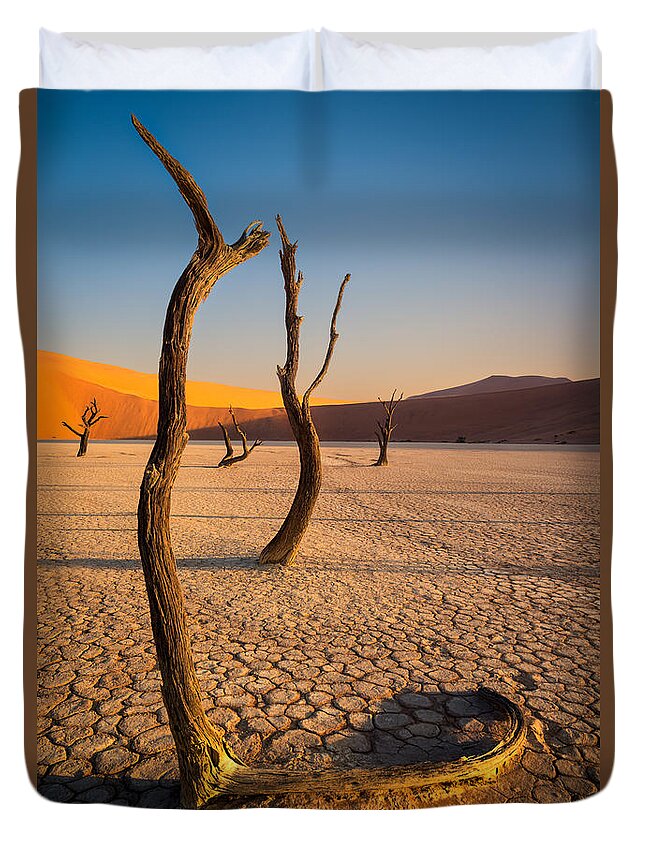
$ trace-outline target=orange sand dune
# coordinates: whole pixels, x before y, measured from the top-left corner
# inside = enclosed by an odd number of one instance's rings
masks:
[[[395,438],[401,441],[455,441],[460,435],[470,442],[495,442],[597,444],[599,440],[599,379],[463,396],[431,397],[404,400],[397,410]],[[38,385],[38,439],[74,438],[61,424],[62,419],[76,427],[85,404],[95,396],[108,419],[100,421],[92,431],[95,439],[151,438],[156,434],[157,404],[154,398],[154,377],[115,367],[94,364],[40,351]],[[250,439],[289,440],[292,436],[286,416],[277,394],[205,383],[188,383],[190,387],[209,391],[213,405],[195,405],[193,401],[207,399],[188,392],[188,430],[193,439],[220,439],[218,420],[229,421],[228,408],[229,399],[235,405],[240,423],[246,425]],[[382,416],[382,405],[375,402],[317,406],[314,417],[321,439],[329,441],[373,441],[376,420]],[[271,401],[268,405],[260,405],[267,398]]]
[[[38,354],[38,438],[69,438],[74,436],[60,424],[63,419],[73,426],[77,425],[84,407],[94,395],[102,409],[111,418],[96,425],[93,435],[97,438],[118,438],[126,436],[152,435],[156,430],[157,405],[157,376],[110,365],[85,361],[60,354],[40,350]],[[211,424],[215,410],[222,410],[220,416],[226,412],[230,403],[237,409],[264,410],[280,407],[282,403],[279,392],[240,388],[216,383],[187,381],[187,404],[198,409],[194,419],[202,428]],[[313,405],[333,404],[337,401],[315,398]]]

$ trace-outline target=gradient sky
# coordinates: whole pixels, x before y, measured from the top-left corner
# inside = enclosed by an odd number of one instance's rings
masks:
[[[341,336],[321,396],[370,400],[397,387],[408,395],[471,381],[494,373],[564,375],[577,380],[599,374],[599,92],[335,92],[331,93],[229,92],[61,92],[40,90],[38,120],[39,348],[155,373],[168,296],[197,243],[192,218],[169,176],[129,124],[132,111],[189,170],[206,193],[213,216],[230,243],[252,219],[262,218],[273,235],[268,249],[221,280],[198,312],[191,351],[189,378],[277,390],[275,365],[284,360],[284,299],[274,215],[280,211],[291,240],[299,240],[298,262],[306,276],[299,307],[303,315],[300,387],[304,389],[318,369],[326,347],[330,315],[343,274],[353,273],[337,327]]]

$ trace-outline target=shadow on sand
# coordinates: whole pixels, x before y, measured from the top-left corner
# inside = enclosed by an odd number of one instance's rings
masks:
[[[323,746],[297,751],[286,749],[278,753],[275,742],[285,734],[280,731],[264,738],[261,752],[250,759],[245,753],[250,731],[242,721],[230,735],[241,756],[251,766],[277,766],[303,769],[326,767],[344,769],[360,767],[366,770],[432,761],[438,764],[484,753],[493,748],[505,733],[508,721],[503,712],[478,692],[416,692],[412,689],[405,689],[389,698],[369,705],[360,716],[361,729],[351,728],[348,717],[345,727],[326,738]],[[146,808],[179,808],[179,790],[173,753],[169,751],[159,765],[162,771],[159,779],[134,778],[132,772],[136,767],[111,776],[98,774],[69,776],[45,775],[38,779],[38,790],[45,798],[59,802],[90,803],[108,803]],[[263,798],[227,798],[218,803],[216,807],[235,808],[265,804]],[[305,731],[306,719],[303,725],[293,724],[291,731]]]

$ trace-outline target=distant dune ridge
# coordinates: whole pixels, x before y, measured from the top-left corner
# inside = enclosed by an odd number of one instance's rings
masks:
[[[599,444],[600,379],[572,381],[563,377],[513,376],[492,376],[479,381],[405,399],[397,410],[395,440],[401,441],[476,442]],[[60,420],[76,423],[85,404],[94,396],[109,419],[99,422],[93,431],[93,439],[153,438],[157,430],[156,376],[85,361],[49,352],[38,351],[38,439],[70,438]],[[217,421],[229,418],[227,405],[234,404],[239,422],[247,428],[249,439],[292,440],[292,436],[279,393],[207,383],[187,382],[188,428],[193,439],[209,440],[222,438]],[[342,403],[318,399],[313,415],[322,441],[375,441],[375,423],[382,413],[381,403]]]
[[[462,396],[472,394],[508,391],[559,384],[569,383],[572,381],[565,377],[550,377],[530,375],[521,376],[493,375],[484,379],[462,385],[440,390],[429,392],[411,397],[408,399],[425,399],[433,397],[443,397]]]

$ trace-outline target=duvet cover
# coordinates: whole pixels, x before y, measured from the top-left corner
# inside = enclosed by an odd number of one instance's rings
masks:
[[[591,796],[608,781],[613,755],[613,697],[609,584],[611,533],[611,338],[616,272],[616,184],[609,93],[590,91],[375,92],[87,91],[31,90],[21,95],[22,155],[18,193],[18,291],[27,376],[30,465],[27,502],[25,664],[26,757],[41,795],[63,803],[106,803],[155,808],[310,807],[327,808],[404,808],[489,802],[564,802]]]

